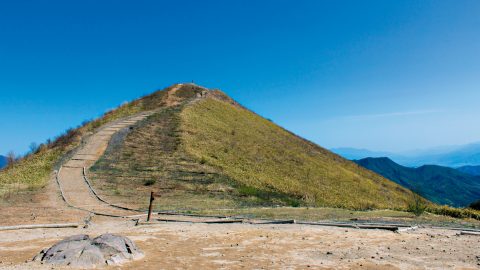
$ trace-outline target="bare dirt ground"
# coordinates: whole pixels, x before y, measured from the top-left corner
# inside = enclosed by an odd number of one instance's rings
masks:
[[[52,179],[47,186],[38,192],[33,193],[29,192],[17,194],[12,198],[7,201],[0,202],[0,226],[7,226],[27,224],[65,223],[72,222],[80,222],[89,214],[84,211],[77,210],[67,207],[59,195],[58,189],[53,179]]]
[[[135,226],[133,221],[97,217],[92,220],[92,225],[85,229],[42,229],[0,232],[0,269],[65,269],[37,263],[29,262],[37,252],[68,236],[85,233],[94,236],[104,233],[118,233],[131,238],[146,254],[144,259],[126,264],[121,269],[480,269],[480,237],[476,236],[457,235],[455,231],[426,229],[397,233],[381,230],[365,230],[303,225],[200,224],[180,223],[167,223]],[[109,267],[116,270],[121,267]]]

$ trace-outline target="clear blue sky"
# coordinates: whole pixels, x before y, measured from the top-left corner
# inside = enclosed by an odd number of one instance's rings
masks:
[[[87,119],[93,118],[123,102],[177,82],[193,81],[206,87],[220,88],[247,107],[285,127],[325,147],[349,146],[392,151],[480,141],[480,1],[292,1],[105,1],[92,0],[74,1],[16,1],[0,1],[0,154],[12,150],[24,154],[31,142],[42,142]]]

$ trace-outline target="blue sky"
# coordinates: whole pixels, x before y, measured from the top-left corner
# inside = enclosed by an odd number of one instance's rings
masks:
[[[0,154],[12,150],[24,154],[31,142],[42,142],[83,121],[94,117],[124,102],[174,83],[194,81],[207,87],[220,88],[244,105],[290,130],[325,147],[351,146],[375,150],[396,151],[480,141],[480,105],[480,1],[207,1],[25,1],[0,1]]]

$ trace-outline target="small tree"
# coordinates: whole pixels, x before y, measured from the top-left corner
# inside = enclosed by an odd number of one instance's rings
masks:
[[[40,147],[36,144],[38,143],[32,142],[29,147],[31,155],[32,154],[33,154],[37,152],[39,148]]]
[[[17,159],[15,153],[12,151],[10,151],[7,155],[7,165],[9,166],[13,165],[16,161]]]

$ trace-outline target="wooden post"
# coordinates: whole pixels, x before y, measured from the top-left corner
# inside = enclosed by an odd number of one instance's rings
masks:
[[[151,216],[152,212],[152,208],[154,199],[154,192],[151,192],[149,207],[147,219],[147,222],[150,221]]]

